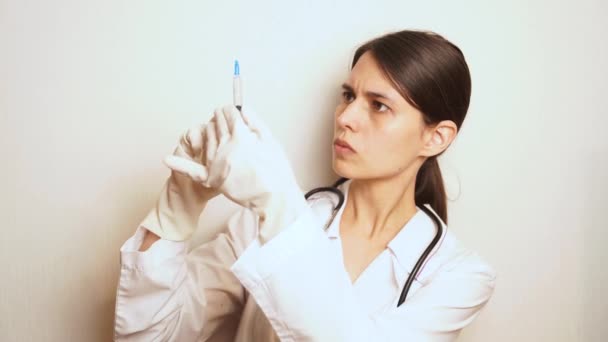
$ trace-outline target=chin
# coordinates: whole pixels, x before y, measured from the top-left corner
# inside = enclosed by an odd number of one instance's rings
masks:
[[[332,163],[332,168],[335,174],[336,174],[340,177],[351,179],[357,178],[357,174],[356,172],[350,163],[340,159],[333,158]]]
[[[363,180],[384,179],[391,178],[401,173],[391,173],[377,169],[360,167],[359,165],[355,165],[351,162],[340,159],[335,159],[335,157],[332,161],[332,168],[335,174],[341,177],[347,178],[351,180]]]

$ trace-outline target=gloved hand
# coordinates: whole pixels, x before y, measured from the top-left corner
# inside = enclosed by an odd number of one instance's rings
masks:
[[[175,171],[187,174],[206,187],[218,190],[228,198],[238,204],[251,209],[258,214],[260,221],[259,237],[262,243],[268,241],[296,219],[308,206],[282,148],[274,138],[265,124],[259,120],[256,114],[248,108],[243,108],[241,113],[233,106],[226,106],[215,110],[214,117],[211,121],[216,127],[216,132],[208,131],[206,138],[206,162],[201,165],[190,159],[173,156],[166,158],[165,163]]]
[[[144,227],[164,239],[176,241],[181,241],[189,239],[197,227],[198,219],[208,201],[220,194],[219,189],[202,186],[196,176],[183,174],[172,170],[170,176],[165,183],[155,207],[150,211],[141,224]],[[210,125],[197,125],[182,134],[180,141],[173,153],[174,157],[197,163],[206,163],[204,143],[206,132],[215,130],[214,125]]]

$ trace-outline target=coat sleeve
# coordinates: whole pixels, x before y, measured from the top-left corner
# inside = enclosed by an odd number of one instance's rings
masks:
[[[227,230],[215,239],[187,252],[187,241],[181,242],[158,240],[146,251],[138,252],[146,229],[140,226],[132,237],[124,243],[120,250],[121,256],[121,266],[116,298],[114,329],[114,341],[207,341],[212,335],[217,340],[219,334],[227,331],[234,335],[234,329],[221,329],[229,324],[237,324],[244,301],[245,291],[239,281],[230,271],[230,267],[255,236],[257,227],[251,214],[242,209],[228,220]]]
[[[492,294],[495,280],[495,272],[472,253],[466,253],[456,258],[427,284],[419,289],[402,305],[373,317],[369,316],[358,303],[352,284],[337,250],[319,227],[321,223],[309,212],[299,217],[297,221],[263,246],[256,246],[256,242],[246,250],[231,268],[265,313],[282,341],[452,341],[456,339],[461,329],[472,321]]]

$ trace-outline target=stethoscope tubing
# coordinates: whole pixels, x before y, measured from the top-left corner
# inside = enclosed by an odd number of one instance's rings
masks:
[[[425,206],[421,204],[420,209],[432,218],[437,228],[437,233],[420,257],[414,266],[405,283],[399,298],[397,305],[398,308],[405,300],[412,284],[417,275],[432,251],[440,241],[443,234],[443,227],[437,215]],[[342,177],[330,187],[320,187],[311,190],[304,195],[307,200],[311,196],[317,193],[327,191],[331,192],[338,196],[338,204],[334,207],[331,218],[326,224],[326,228],[332,223],[337,213],[344,203],[344,193],[337,187],[347,181],[347,178]]]

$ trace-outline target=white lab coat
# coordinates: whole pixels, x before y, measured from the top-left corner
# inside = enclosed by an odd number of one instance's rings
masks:
[[[462,328],[470,324],[492,295],[495,282],[495,271],[475,253],[465,248],[447,229],[410,289],[407,300],[397,309],[397,301],[407,277],[420,255],[435,235],[435,227],[431,218],[419,209],[387,247],[366,269],[353,284],[343,264],[339,225],[344,206],[337,214],[333,223],[325,231],[324,227],[336,199],[331,193],[318,193],[309,202],[311,208],[278,235],[261,247],[257,239],[257,217],[249,209],[242,209],[229,219],[227,230],[212,241],[187,252],[187,242],[157,241],[146,252],[138,252],[145,231],[141,226],[121,248],[121,269],[117,292],[114,334],[116,341],[277,341],[454,341]],[[347,199],[350,180],[340,186]]]

